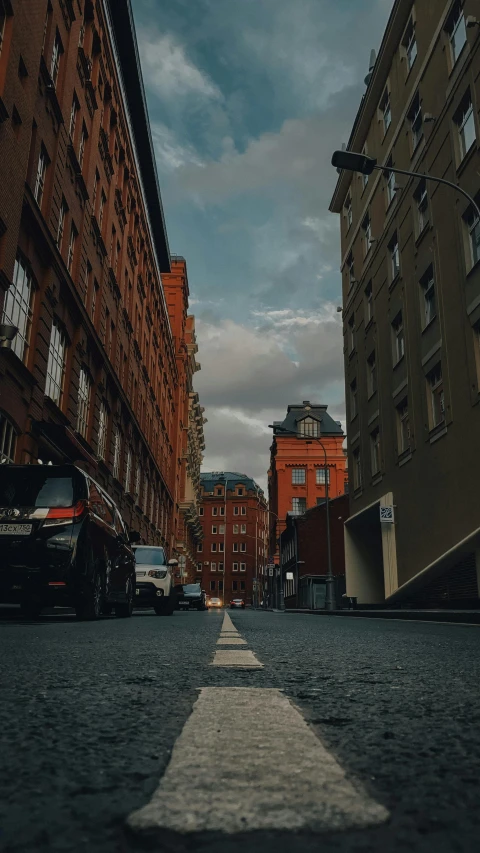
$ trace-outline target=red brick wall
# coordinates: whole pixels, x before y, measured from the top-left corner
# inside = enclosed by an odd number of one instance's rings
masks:
[[[178,371],[168,314],[148,224],[148,217],[116,65],[101,1],[71,3],[76,19],[70,20],[68,4],[54,0],[47,22],[45,45],[42,50],[48,0],[14,0],[0,59],[0,110],[5,117],[0,129],[0,310],[13,275],[15,258],[20,248],[35,282],[33,314],[25,365],[12,352],[0,355],[0,413],[10,419],[18,431],[16,462],[32,461],[49,453],[32,427],[32,421],[48,421],[76,427],[79,373],[82,366],[91,374],[92,392],[86,449],[93,457],[97,452],[99,406],[104,402],[109,410],[106,463],[99,461],[93,472],[121,505],[126,522],[141,531],[144,540],[174,544],[176,513],[175,503],[177,431],[175,404]],[[62,400],[59,407],[44,396],[49,343],[53,318],[63,327],[68,343]],[[127,445],[142,468],[142,488],[139,496],[124,491]],[[41,208],[32,196],[41,146],[48,153],[49,163]],[[48,74],[57,30],[63,46],[57,85],[53,88]],[[112,477],[114,429],[119,428],[123,437],[119,480]],[[66,267],[69,233],[73,221],[78,234],[71,274]],[[68,206],[62,246],[55,246],[62,199]],[[80,174],[78,158],[83,124],[89,133]],[[72,139],[69,134],[72,103],[75,93],[79,106]],[[102,189],[106,198],[102,223],[99,209]],[[95,314],[91,314],[95,281],[98,286]],[[82,48],[80,44],[81,27],[85,29]],[[19,75],[19,64],[28,74]],[[131,66],[124,73],[137,73]]]

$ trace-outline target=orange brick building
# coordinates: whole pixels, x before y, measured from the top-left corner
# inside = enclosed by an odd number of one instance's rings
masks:
[[[89,470],[117,502],[128,525],[140,531],[144,542],[164,544],[173,554],[179,534],[182,479],[177,466],[184,453],[185,401],[191,391],[192,367],[184,353],[184,338],[174,339],[160,273],[170,273],[170,257],[129,0],[13,0],[0,4],[0,321],[18,329],[10,348],[0,348],[0,461],[28,463],[73,461]],[[184,299],[182,307],[184,324],[188,306]]]
[[[343,449],[344,435],[340,422],[335,422],[327,412],[327,406],[311,404],[308,400],[300,405],[288,405],[286,419],[273,423],[273,442],[271,448],[271,460],[268,478],[270,517],[270,554],[278,564],[278,539],[286,525],[287,512],[299,515],[325,499],[325,457],[321,444],[315,439],[320,439],[327,453],[327,466],[329,482],[329,497],[333,498],[346,493],[346,457]]]
[[[197,545],[197,579],[210,597],[220,597],[227,605],[233,597],[243,598],[247,604],[257,604],[266,574],[268,530],[266,501],[264,494],[255,481],[243,474],[235,472],[202,473],[200,477],[202,493],[200,511],[204,540]]]

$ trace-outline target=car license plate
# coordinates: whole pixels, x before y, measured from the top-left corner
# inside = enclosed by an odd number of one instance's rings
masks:
[[[22,536],[29,535],[32,531],[33,524],[18,524],[0,523],[0,535],[18,535]]]

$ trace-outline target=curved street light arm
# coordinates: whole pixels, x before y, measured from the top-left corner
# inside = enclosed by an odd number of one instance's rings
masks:
[[[473,207],[480,221],[480,208],[472,196],[461,187],[455,183],[439,177],[423,173],[409,171],[383,165],[375,164],[374,169],[384,172],[391,172],[395,174],[400,174],[436,182],[436,183],[445,185],[455,190],[466,198]]]

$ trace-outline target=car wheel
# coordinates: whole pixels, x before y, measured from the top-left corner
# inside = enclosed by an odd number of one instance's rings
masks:
[[[29,597],[22,600],[20,609],[22,614],[26,617],[30,619],[37,618],[41,613],[43,608],[42,603],[40,600],[34,597]]]
[[[171,616],[173,615],[174,611],[174,606],[170,596],[167,596],[163,603],[163,609],[164,615]]]
[[[162,616],[163,614],[163,610],[160,604],[155,604],[154,607],[155,614],[158,616]]]
[[[118,618],[130,618],[133,613],[133,590],[134,586],[130,578],[128,585],[127,594],[127,601],[115,605],[115,616]]]
[[[103,605],[103,596],[101,576],[98,570],[94,570],[94,574],[91,582],[80,598],[76,601],[75,608],[77,619],[81,621],[93,621],[99,618],[101,614]]]

